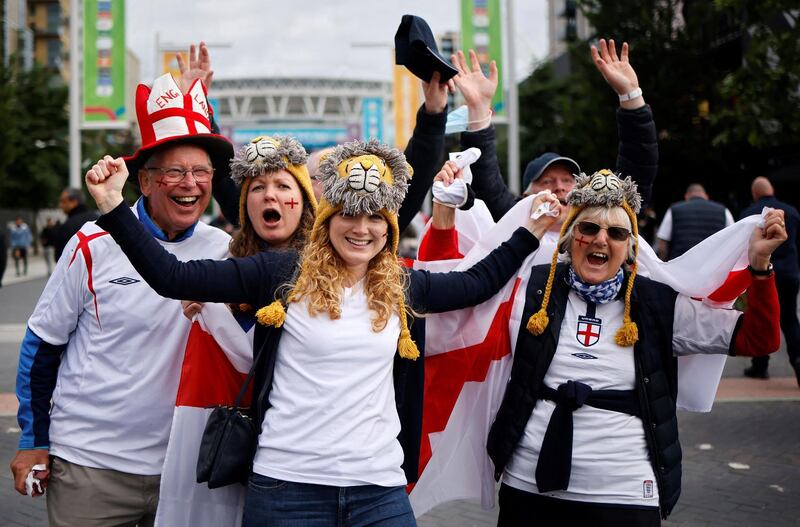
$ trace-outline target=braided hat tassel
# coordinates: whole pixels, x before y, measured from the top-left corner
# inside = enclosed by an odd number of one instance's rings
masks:
[[[525,328],[534,335],[541,335],[549,324],[549,318],[546,311],[548,306],[552,290],[559,251],[557,246],[552,258],[544,295],[540,310],[533,314],[529,319]],[[571,223],[578,214],[584,207],[570,207],[568,215],[561,228],[559,239],[564,236]]]
[[[633,346],[638,340],[638,327],[632,320],[630,316],[630,301],[634,282],[638,269],[638,263],[635,261],[638,256],[638,240],[634,245],[634,260],[628,280],[625,296],[623,323],[615,335],[615,342],[620,346],[624,347]],[[638,224],[635,213],[628,203],[624,200],[622,207],[629,216],[632,227],[632,236],[638,239]]]
[[[401,298],[398,308],[398,314],[400,318],[400,322],[401,330],[398,342],[398,352],[401,358],[413,360],[419,359],[420,353],[418,347],[411,337],[408,327],[404,300]]]
[[[256,318],[260,324],[267,326],[272,326],[278,328],[282,326],[286,318],[286,312],[284,306],[279,300],[276,300],[269,305],[259,309],[256,313]]]

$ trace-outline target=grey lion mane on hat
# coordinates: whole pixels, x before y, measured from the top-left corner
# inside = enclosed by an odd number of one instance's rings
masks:
[[[576,185],[567,197],[568,204],[578,207],[589,207],[593,206],[606,207],[622,206],[624,200],[637,215],[639,213],[641,206],[641,198],[636,185],[629,176],[623,179],[620,175],[609,171],[598,171],[591,175],[587,175],[583,172],[576,176]],[[620,186],[615,189],[605,189],[599,193],[588,184],[595,175],[602,175],[606,173],[615,175],[620,182]]]
[[[278,143],[276,151],[270,151],[270,155],[266,157],[258,157],[252,162],[247,161],[245,153],[247,146],[253,142],[249,142],[239,149],[230,164],[231,168],[231,178],[237,185],[241,185],[244,178],[254,177],[266,172],[271,172],[288,168],[287,162],[292,165],[305,165],[308,157],[306,150],[298,140],[289,136],[266,136]]]
[[[336,147],[322,162],[319,169],[324,187],[323,198],[335,206],[342,205],[342,210],[351,215],[372,214],[384,209],[397,213],[405,197],[413,171],[406,161],[406,157],[400,150],[389,147],[372,138],[369,142],[356,141],[345,143]],[[372,192],[351,189],[348,179],[340,177],[337,168],[343,160],[363,155],[374,155],[383,159],[391,171],[394,182],[392,186],[381,180],[376,191]]]

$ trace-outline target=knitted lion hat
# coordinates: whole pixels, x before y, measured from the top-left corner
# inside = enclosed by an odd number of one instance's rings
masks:
[[[584,172],[576,177],[576,185],[566,198],[570,207],[560,232],[559,239],[563,238],[581,211],[589,207],[621,208],[627,213],[631,224],[634,247],[634,260],[631,264],[631,271],[626,288],[623,324],[616,334],[615,341],[619,346],[632,346],[638,339],[638,328],[630,317],[630,299],[637,270],[636,256],[638,255],[638,225],[636,216],[641,206],[641,197],[634,182],[628,176],[624,179],[606,168],[588,176]],[[560,247],[554,251],[541,309],[529,318],[526,328],[534,335],[541,335],[549,323],[546,311],[550,299]]]
[[[312,209],[316,210],[317,204],[306,165],[308,155],[302,144],[293,137],[285,136],[258,136],[242,147],[231,162],[231,177],[237,185],[241,186],[239,206],[239,217],[240,225],[245,225],[248,220],[246,210],[246,200],[249,187],[254,178],[262,174],[280,170],[287,170],[296,180]]]
[[[348,215],[379,214],[385,218],[389,227],[391,244],[389,248],[396,256],[400,236],[397,214],[408,189],[413,170],[401,151],[387,146],[376,140],[350,142],[338,146],[322,160],[319,170],[324,188],[311,234],[311,242],[319,241],[322,234],[322,227],[331,216],[341,211]],[[405,304],[401,298],[398,308],[401,330],[398,345],[398,352],[402,358],[416,359],[419,355],[418,348],[411,338],[405,314]],[[277,300],[255,313],[262,324],[280,327],[285,319],[285,307]],[[301,262],[300,275],[309,271]]]

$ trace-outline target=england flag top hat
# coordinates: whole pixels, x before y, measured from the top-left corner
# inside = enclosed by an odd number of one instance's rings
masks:
[[[155,150],[164,145],[190,144],[202,148],[208,153],[215,171],[214,180],[230,177],[230,163],[234,153],[233,145],[227,138],[211,132],[211,110],[208,103],[206,88],[199,79],[194,82],[187,94],[183,94],[171,74],[167,73],[157,78],[153,83],[152,87],[142,84],[138,86],[136,94],[136,113],[142,140],[142,147],[131,156],[124,158],[130,174],[129,179],[138,186],[138,173]]]

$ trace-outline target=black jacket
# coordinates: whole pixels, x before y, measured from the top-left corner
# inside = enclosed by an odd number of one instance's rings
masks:
[[[637,276],[634,283],[631,302],[631,315],[639,330],[639,339],[633,348],[636,374],[636,391],[651,462],[657,482],[662,516],[666,518],[678,500],[681,487],[681,448],[679,443],[676,410],[677,386],[677,362],[672,353],[672,340],[674,307],[677,293],[666,285]],[[487,449],[495,467],[495,477],[499,478],[521,438],[535,405],[539,399],[544,377],[555,354],[566,307],[570,287],[566,279],[567,265],[561,263],[557,268],[552,294],[548,307],[549,324],[543,335],[535,336],[526,329],[524,322],[540,308],[550,265],[541,265],[533,268],[526,292],[526,300],[510,378],[500,407],[488,437]],[[625,292],[628,276],[620,289],[621,294]]]
[[[99,214],[95,211],[88,208],[82,204],[77,206],[69,212],[66,221],[55,229],[53,233],[51,242],[54,249],[55,260],[58,260],[66,245],[74,234],[87,222],[96,220]]]
[[[726,227],[726,209],[722,204],[699,197],[694,197],[672,205],[669,210],[672,217],[671,236],[669,241],[668,260],[677,258],[699,243],[713,234]]]
[[[144,228],[123,202],[111,212],[101,217],[97,224],[112,235],[132,264],[152,288],[162,296],[179,299],[190,298],[203,302],[244,303],[259,307],[270,304],[275,298],[277,288],[291,278],[297,265],[297,254],[292,251],[271,251],[244,258],[232,258],[224,261],[204,260],[181,262],[144,232]],[[513,276],[527,255],[538,247],[538,240],[527,230],[520,228],[500,247],[467,271],[448,273],[431,273],[410,269],[406,294],[408,306],[416,312],[441,312],[475,305],[490,298]],[[409,483],[417,480],[422,414],[422,360],[413,361],[396,359],[394,372],[398,413],[401,419],[400,441],[405,453],[404,469]],[[277,351],[281,331],[257,325],[254,336],[254,350],[258,351],[271,331],[270,345],[263,350],[274,356]],[[254,378],[253,393],[258,395],[265,386],[266,367],[274,367],[274,361],[264,357]],[[420,352],[424,357],[424,325],[420,319],[409,324]],[[257,409],[256,417],[260,423],[269,405],[268,399]]]
[[[616,114],[619,139],[618,153],[616,170],[624,176],[629,176],[636,182],[643,201],[642,208],[649,202],[658,167],[658,150],[657,135],[652,112],[649,104],[634,110],[618,109]],[[472,184],[476,197],[484,201],[492,215],[493,219],[497,221],[522,198],[515,195],[506,186],[498,164],[495,143],[495,130],[493,125],[485,129],[473,132],[465,132],[461,134],[461,148],[478,147],[483,154],[471,167],[474,176]]]

